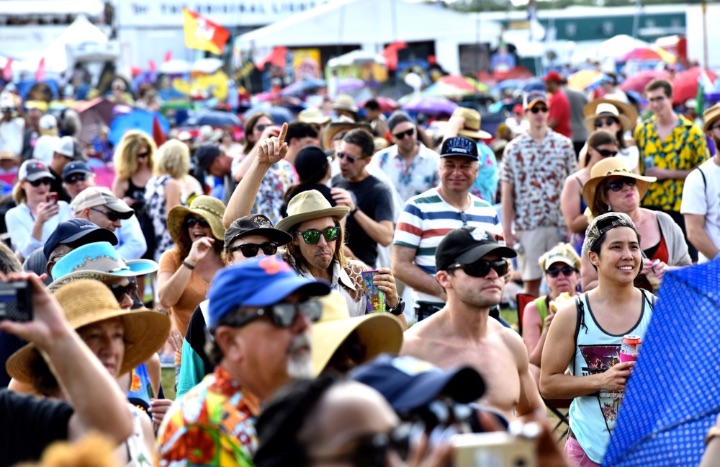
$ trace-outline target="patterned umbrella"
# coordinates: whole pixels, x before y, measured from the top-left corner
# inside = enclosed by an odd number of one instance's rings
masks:
[[[603,464],[607,466],[622,467],[631,466],[698,465],[704,450],[704,436],[720,412],[720,374],[717,357],[720,343],[720,290],[717,285],[720,274],[720,262],[713,261],[701,265],[686,267],[668,272],[665,276],[651,323],[642,346],[640,356],[631,376]]]

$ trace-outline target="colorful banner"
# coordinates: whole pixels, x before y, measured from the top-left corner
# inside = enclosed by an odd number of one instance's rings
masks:
[[[226,43],[230,36],[230,32],[218,24],[206,18],[191,10],[183,8],[183,26],[185,42],[185,46],[192,49],[204,50],[219,55],[221,54]]]
[[[292,51],[293,55],[293,60],[292,64],[294,72],[295,81],[302,81],[310,79],[321,79],[320,57],[320,53],[319,49],[311,48],[313,49],[296,49]]]

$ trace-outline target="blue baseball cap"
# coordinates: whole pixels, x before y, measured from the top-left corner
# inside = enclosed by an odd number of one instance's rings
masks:
[[[86,163],[82,161],[73,161],[67,164],[66,164],[62,171],[62,180],[66,179],[69,175],[77,173],[82,173],[91,174],[92,172],[88,167]]]
[[[388,354],[383,354],[367,364],[356,368],[349,373],[350,378],[374,388],[383,395],[397,413],[407,413],[427,405],[441,395],[447,396],[459,403],[468,403],[478,400],[485,392],[485,384],[483,378],[474,368],[467,366],[448,369],[441,369],[429,363],[410,356],[394,357]]]
[[[67,244],[74,248],[87,244],[97,242],[108,242],[113,245],[117,245],[118,241],[117,237],[112,231],[102,228],[91,222],[85,219],[76,218],[59,223],[57,227],[49,237],[42,249],[46,259],[49,258],[53,250],[60,244]]]
[[[281,260],[271,256],[250,259],[223,269],[216,275],[210,287],[208,295],[209,301],[209,328],[214,329],[220,319],[240,306],[247,306],[260,307],[275,304],[294,292],[299,292],[309,296],[323,296],[330,293],[330,286],[324,281],[312,280],[298,275],[288,264]]]

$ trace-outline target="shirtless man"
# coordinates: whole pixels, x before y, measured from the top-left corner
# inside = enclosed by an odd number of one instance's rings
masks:
[[[437,280],[448,296],[445,307],[430,317],[420,322],[405,332],[401,354],[414,356],[444,368],[459,365],[471,365],[480,372],[487,383],[487,390],[480,402],[501,411],[510,420],[516,416],[534,415],[538,418],[545,418],[546,410],[535,383],[529,371],[528,355],[520,336],[489,317],[489,308],[500,303],[504,285],[504,277],[508,267],[507,258],[517,256],[513,249],[498,244],[493,235],[481,229],[466,227],[451,231],[440,243],[436,251]]]

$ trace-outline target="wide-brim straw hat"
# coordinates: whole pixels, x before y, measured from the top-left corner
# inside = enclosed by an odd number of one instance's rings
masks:
[[[100,282],[91,280],[78,280],[59,288],[54,295],[62,307],[67,321],[76,330],[91,324],[118,317],[122,319],[124,327],[125,352],[117,376],[125,374],[152,357],[166,342],[171,324],[168,316],[160,312],[143,308],[132,310],[121,309],[113,294],[107,286]],[[7,359],[6,368],[9,375],[21,382],[30,383],[33,377],[30,367],[34,344],[27,344]]]
[[[185,219],[188,215],[192,215],[203,218],[210,226],[214,238],[220,242],[224,242],[225,228],[222,221],[225,210],[225,205],[219,200],[210,196],[202,195],[195,198],[192,202],[189,207],[181,206],[176,206],[172,208],[168,214],[167,227],[171,237],[176,244],[182,243],[183,239],[189,238],[183,226]]]
[[[715,105],[704,111],[704,131],[706,132],[710,131],[710,127],[720,118],[720,103]]]
[[[462,117],[464,120],[464,128],[458,131],[458,135],[468,137],[475,139],[491,139],[492,135],[485,131],[481,130],[481,114],[476,110],[464,107],[457,107],[453,112],[452,116]]]
[[[338,292],[332,292],[328,295],[319,299],[323,304],[323,311],[321,320],[312,325],[311,341],[312,345],[312,362],[313,376],[318,376],[325,368],[335,352],[354,330],[358,333],[359,342],[365,347],[365,355],[361,363],[371,360],[381,353],[398,354],[402,345],[403,331],[400,322],[392,315],[388,313],[373,313],[357,317],[350,317],[345,300]]]
[[[595,119],[603,117],[613,117],[618,119],[621,123],[624,131],[628,131],[636,126],[638,115],[636,109],[631,105],[616,99],[610,98],[599,98],[592,101],[585,106],[584,110],[586,128],[591,132],[595,130]]]
[[[300,193],[293,197],[288,204],[287,210],[288,216],[277,223],[275,228],[290,233],[294,226],[306,221],[326,217],[332,217],[343,218],[348,214],[349,208],[345,206],[331,206],[330,202],[317,190],[310,190]]]
[[[590,178],[584,186],[582,196],[594,217],[602,213],[600,212],[595,212],[592,207],[596,205],[595,200],[598,186],[606,179],[612,177],[625,177],[637,180],[636,185],[639,192],[640,199],[642,199],[647,191],[651,183],[657,181],[656,177],[651,177],[639,175],[632,172],[627,166],[623,159],[616,157],[610,157],[602,160],[594,165],[591,170]]]
[[[371,132],[371,126],[365,122],[348,122],[340,121],[331,123],[325,129],[323,133],[323,149],[334,149],[333,140],[338,133],[344,132],[359,128],[363,128]]]

